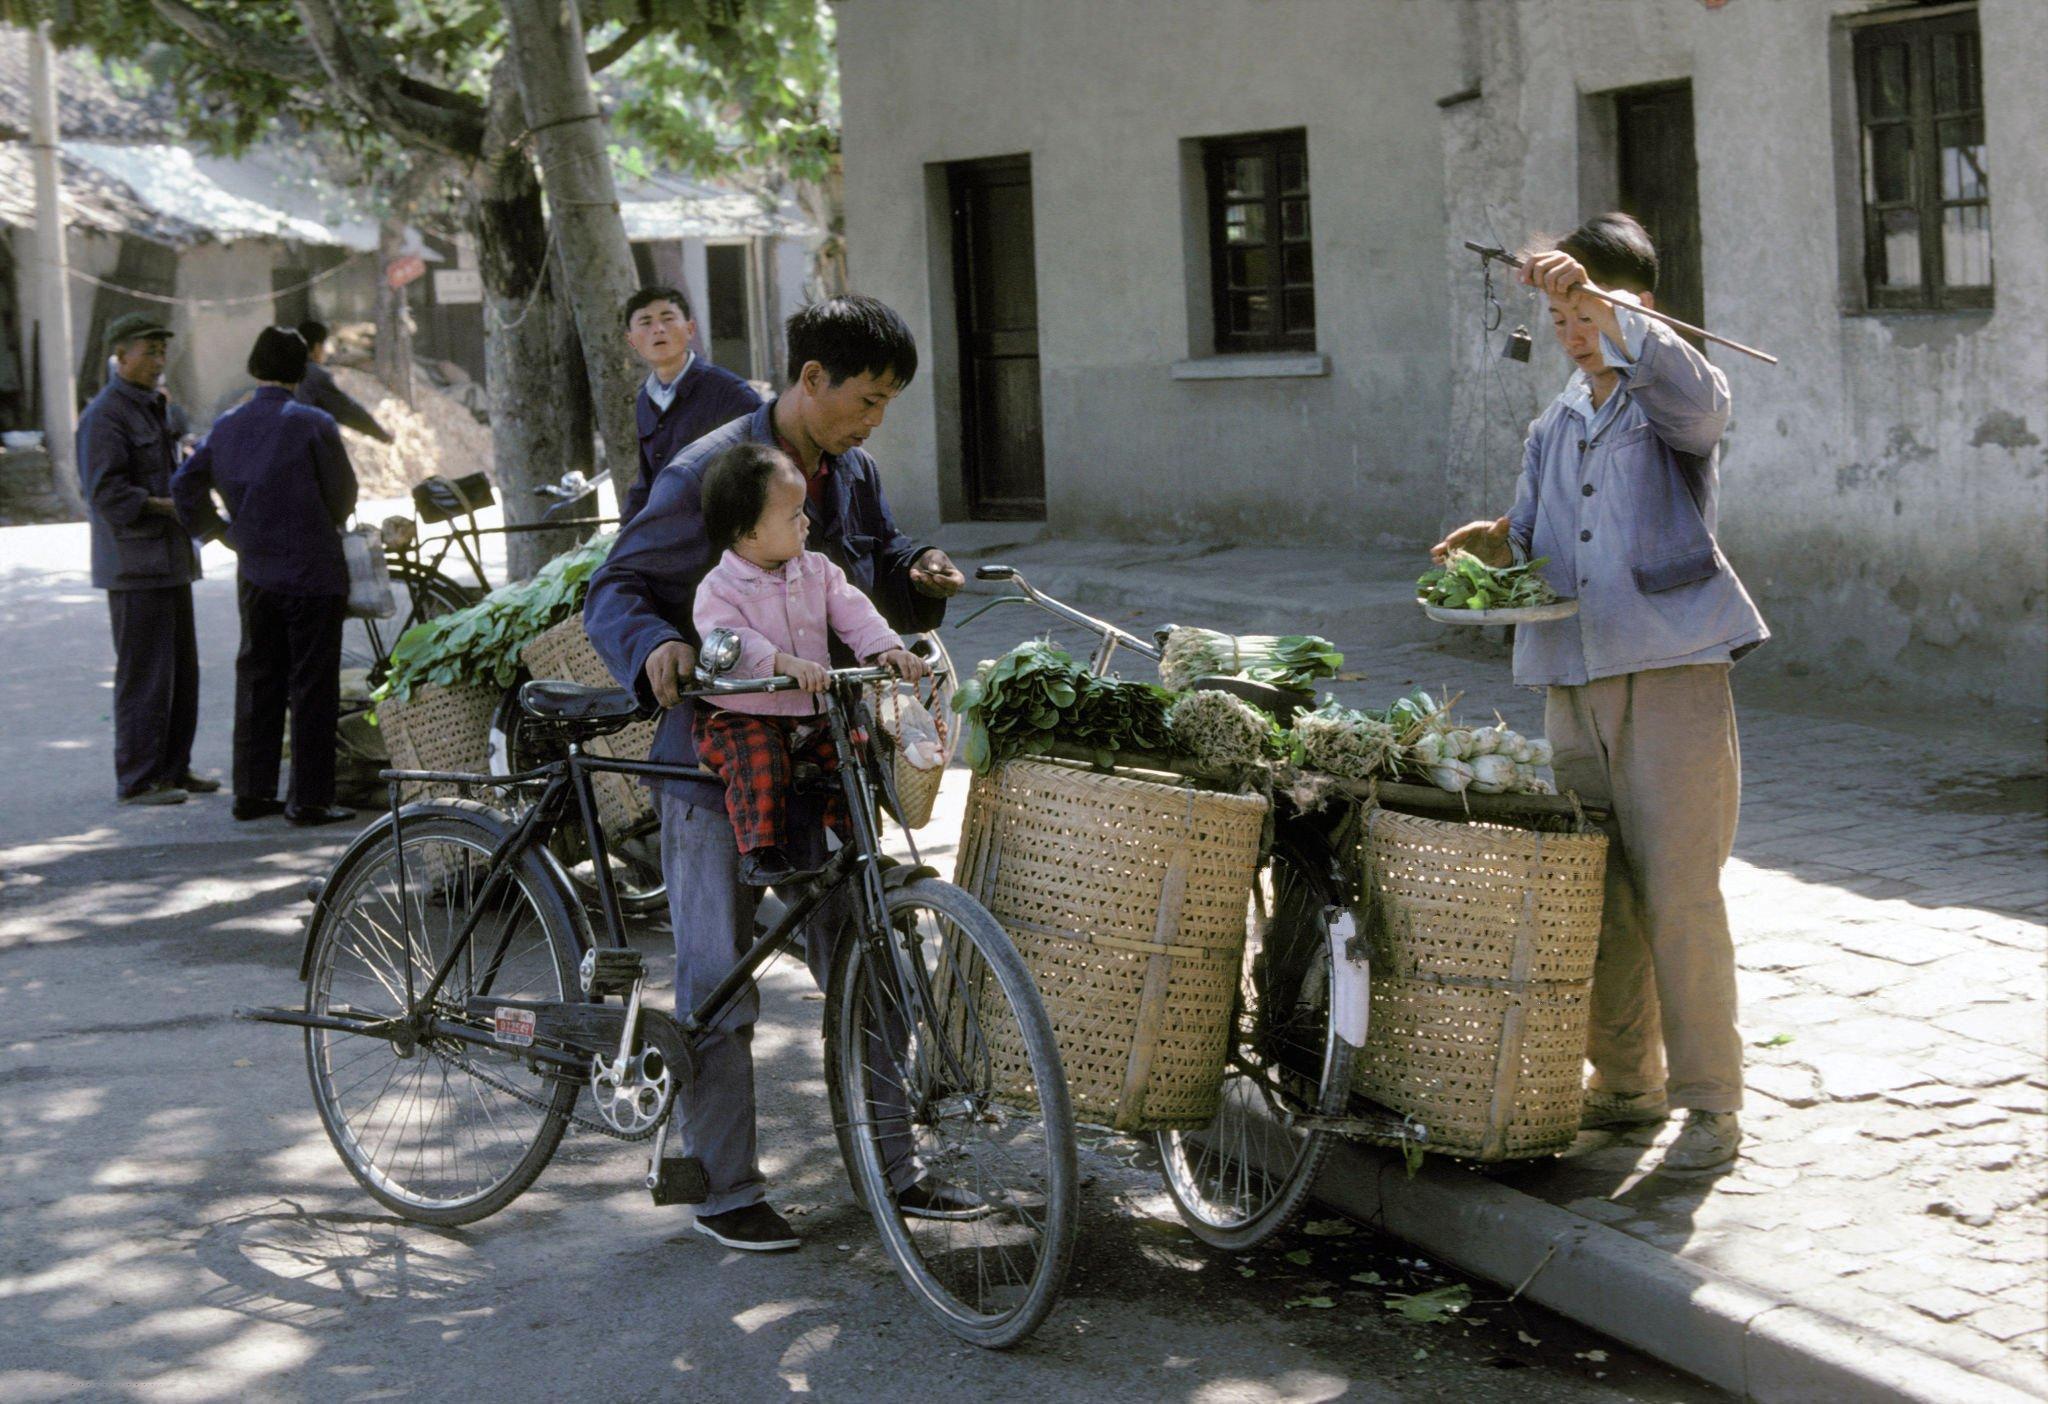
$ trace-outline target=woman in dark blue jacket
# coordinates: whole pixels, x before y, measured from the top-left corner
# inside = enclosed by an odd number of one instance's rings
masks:
[[[357,485],[334,419],[325,411],[295,402],[293,392],[307,368],[307,347],[296,330],[273,326],[258,335],[247,370],[261,384],[252,399],[219,418],[205,442],[172,479],[172,496],[181,520],[196,537],[224,537],[237,553],[242,636],[237,660],[233,815],[246,821],[282,812],[293,825],[319,825],[355,817],[333,804],[340,647],[348,593],[348,576],[339,533],[357,503]],[[291,715],[293,764],[288,799],[277,800],[286,709]],[[225,522],[215,504],[215,494],[226,507]]]

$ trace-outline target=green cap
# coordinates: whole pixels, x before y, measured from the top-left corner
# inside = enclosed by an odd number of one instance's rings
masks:
[[[105,348],[110,351],[120,343],[148,337],[170,337],[174,334],[161,318],[147,313],[133,312],[117,317],[107,327],[104,339]]]

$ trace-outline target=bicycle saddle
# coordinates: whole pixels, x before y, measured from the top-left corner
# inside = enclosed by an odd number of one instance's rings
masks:
[[[1220,691],[1230,694],[1267,712],[1282,726],[1289,725],[1297,713],[1314,703],[1313,693],[1240,678],[1221,676],[1204,676],[1193,680],[1188,684],[1190,691]]]
[[[591,735],[600,735],[620,729],[640,718],[639,700],[627,689],[587,686],[559,680],[533,680],[522,685],[518,694],[520,706],[529,716],[539,720],[566,725]]]

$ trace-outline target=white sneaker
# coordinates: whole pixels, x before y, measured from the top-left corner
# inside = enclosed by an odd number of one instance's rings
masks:
[[[1688,1112],[1685,1126],[1662,1158],[1661,1169],[1675,1172],[1698,1172],[1721,1168],[1733,1162],[1738,1156],[1741,1134],[1737,1114],[1730,1112],[1714,1112],[1694,1109]]]

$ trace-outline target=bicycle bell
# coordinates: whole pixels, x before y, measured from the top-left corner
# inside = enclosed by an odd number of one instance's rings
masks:
[[[729,672],[738,665],[741,655],[741,641],[737,631],[725,628],[715,628],[704,636],[699,651],[696,673],[699,681],[708,685],[719,675]]]

